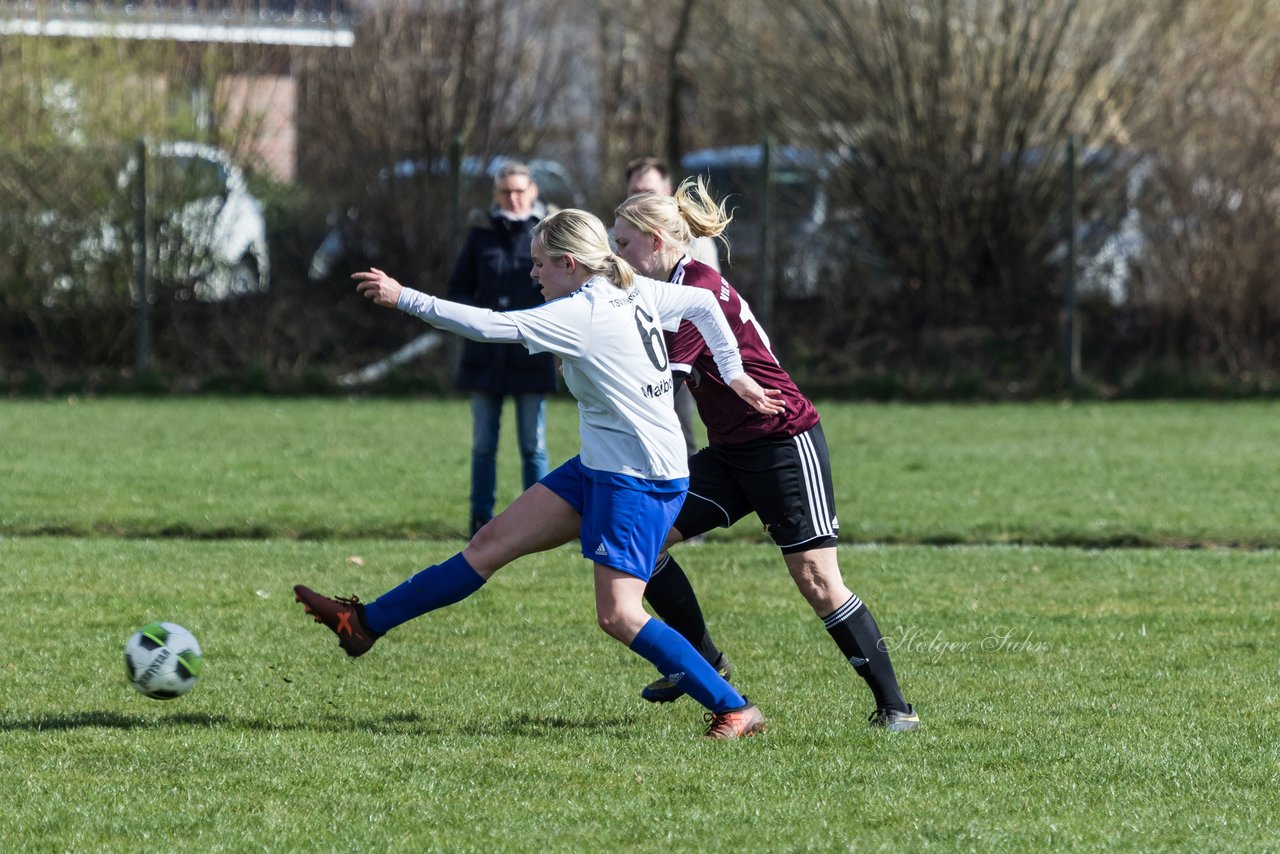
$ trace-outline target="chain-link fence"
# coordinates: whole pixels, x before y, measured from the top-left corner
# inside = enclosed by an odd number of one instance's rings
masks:
[[[268,290],[270,263],[265,215],[239,168],[221,150],[200,143],[140,143],[0,153],[0,293],[0,313],[11,322],[25,319],[25,329],[12,331],[31,349],[32,362],[103,367],[124,364],[128,355],[136,368],[146,370],[151,358],[150,321],[153,306],[186,302],[213,303]],[[21,361],[11,346],[9,357]]]
[[[749,299],[788,369],[813,391],[878,396],[1032,395],[1063,390],[1076,380],[1103,393],[1187,392],[1224,380],[1245,389],[1269,389],[1277,355],[1274,249],[1275,214],[1265,194],[1242,193],[1151,157],[1070,150],[1066,141],[974,177],[966,192],[1005,193],[944,236],[891,207],[894,172],[887,166],[848,152],[824,153],[782,144],[693,151],[679,172],[703,175],[736,213],[722,261],[727,277]],[[324,391],[345,388],[340,377],[372,377],[385,388],[445,389],[451,374],[447,350],[411,346],[426,330],[413,318],[371,310],[353,294],[349,273],[375,263],[408,283],[440,293],[469,209],[490,201],[493,160],[453,156],[365,163],[348,187],[320,198],[299,187],[250,186],[224,154],[205,145],[135,144],[0,153],[0,387],[12,390],[131,387],[149,376],[163,388]],[[585,203],[569,169],[545,161],[537,174],[549,200],[565,206]],[[951,252],[959,270],[951,288],[913,273],[920,247]]]

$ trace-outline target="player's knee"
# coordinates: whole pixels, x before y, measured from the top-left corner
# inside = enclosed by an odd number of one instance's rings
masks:
[[[802,592],[815,586],[821,578],[817,562],[803,554],[790,556],[787,561],[788,568],[793,579]]]
[[[621,641],[625,638],[627,622],[618,611],[597,611],[597,623],[600,629],[609,636]]]
[[[816,608],[824,607],[845,588],[837,566],[824,555],[814,552],[791,555],[787,560],[789,570],[799,591],[810,604]]]
[[[496,541],[496,535],[494,529],[493,521],[491,521],[481,526],[472,536],[468,544],[468,549],[483,553],[493,551]]]
[[[501,531],[501,527],[491,521],[480,528],[471,539],[462,554],[478,574],[487,579],[504,566],[519,556],[518,550],[513,551]]]
[[[629,603],[615,603],[615,606],[602,610],[597,608],[597,622],[602,631],[628,646],[651,617],[637,602],[633,608]]]

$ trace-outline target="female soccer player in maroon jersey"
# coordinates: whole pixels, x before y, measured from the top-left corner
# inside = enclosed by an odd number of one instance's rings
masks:
[[[619,255],[645,276],[707,290],[718,300],[736,336],[745,369],[764,386],[781,390],[786,409],[774,416],[754,412],[723,381],[698,330],[687,322],[666,337],[672,373],[688,384],[707,429],[709,445],[691,457],[689,495],[665,543],[668,547],[755,512],[780,551],[796,585],[856,672],[867,682],[876,703],[869,723],[897,732],[918,729],[919,717],[902,696],[881,632],[866,605],[844,584],[837,561],[837,521],[828,451],[817,411],[779,363],[746,302],[718,272],[689,258],[687,248],[696,236],[720,237],[731,218],[698,178],[684,181],[673,196],[650,193],[634,194],[616,209],[614,233]],[[728,660],[710,639],[697,599],[681,567],[664,551],[649,582],[645,596],[660,618],[687,637],[711,664],[727,676]],[[653,702],[671,702],[685,692],[665,677],[645,687],[641,696]]]

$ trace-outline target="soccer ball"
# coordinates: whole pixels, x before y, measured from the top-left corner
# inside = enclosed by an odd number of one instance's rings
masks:
[[[144,626],[129,638],[124,647],[124,656],[127,678],[134,688],[150,698],[165,700],[177,698],[188,692],[195,684],[203,666],[201,649],[195,637],[183,627],[171,622],[153,622]]]

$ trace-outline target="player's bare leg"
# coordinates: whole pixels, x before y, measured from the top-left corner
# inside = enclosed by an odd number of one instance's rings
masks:
[[[844,583],[839,570],[836,547],[828,547],[784,555],[784,561],[799,591],[817,615],[823,617],[848,601],[853,594]]]
[[[478,575],[488,580],[498,569],[522,556],[552,549],[569,542],[579,534],[581,518],[569,503],[540,483],[534,483],[500,514],[481,527],[461,553]]]
[[[765,720],[760,710],[744,698],[712,668],[685,638],[659,620],[650,617],[643,607],[644,580],[598,563],[594,566],[597,618],[601,629],[656,666],[665,677],[681,684],[683,690],[708,709],[706,738],[727,739],[750,736],[765,731]]]
[[[596,611],[599,626],[607,634],[625,645],[630,645],[642,628],[651,618],[641,603],[646,581],[597,563],[594,566]]]
[[[476,592],[499,569],[520,556],[553,548],[568,542],[578,533],[581,519],[569,504],[543,485],[534,484],[500,515],[483,526],[464,551],[439,564],[427,567],[370,603],[361,603],[357,597],[335,598],[325,597],[302,585],[295,586],[295,597],[315,620],[327,626],[338,635],[340,646],[352,657],[364,655],[386,631],[428,612],[459,602]]]
[[[876,707],[868,721],[873,725],[895,731],[909,731],[919,727],[919,719],[913,708],[902,696],[884,639],[870,611],[844,583],[839,570],[836,547],[828,547],[784,555],[784,559],[799,590],[819,617],[843,654],[872,691]]]

